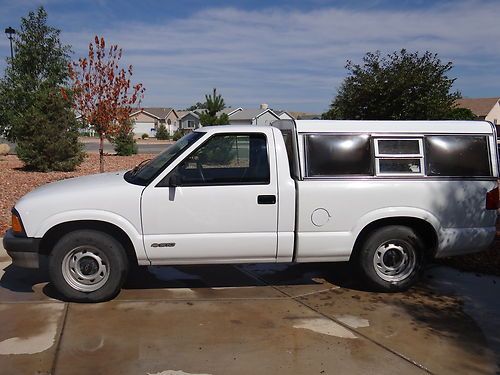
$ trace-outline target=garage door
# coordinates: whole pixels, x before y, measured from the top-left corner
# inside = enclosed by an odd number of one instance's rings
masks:
[[[147,134],[151,137],[155,135],[154,127],[154,123],[144,122],[136,122],[134,128],[134,132],[138,137],[142,136],[142,134]]]

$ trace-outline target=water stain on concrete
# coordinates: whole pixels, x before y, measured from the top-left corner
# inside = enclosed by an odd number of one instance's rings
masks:
[[[353,333],[344,327],[333,321],[325,318],[307,318],[298,320],[293,326],[294,328],[305,329],[310,330],[317,333],[344,338],[354,339],[358,337],[353,334]]]
[[[185,372],[181,370],[166,370],[161,372],[155,373],[149,373],[146,375],[210,375],[212,374],[200,373],[191,373]]]
[[[53,346],[56,338],[59,317],[59,313],[64,309],[64,304],[47,304],[43,308],[47,314],[47,318],[45,322],[45,326],[37,333],[26,337],[11,337],[0,342],[0,355],[9,355],[32,354],[40,353],[49,349]]]
[[[369,327],[369,321],[366,319],[361,318],[357,316],[351,315],[338,315],[340,316],[335,316],[336,319],[352,328],[358,328]]]

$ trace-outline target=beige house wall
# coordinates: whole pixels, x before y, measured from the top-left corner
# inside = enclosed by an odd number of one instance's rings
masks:
[[[487,115],[485,119],[488,121],[492,122],[493,124],[500,125],[500,104],[497,102]]]
[[[168,115],[165,120],[166,122],[166,124],[165,124],[171,136],[176,131],[177,131],[179,127],[178,124],[178,117],[175,111],[171,111]],[[170,119],[170,123],[169,125],[169,121]]]

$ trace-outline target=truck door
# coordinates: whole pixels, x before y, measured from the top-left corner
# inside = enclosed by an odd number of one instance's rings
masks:
[[[278,206],[276,160],[272,130],[262,132],[216,133],[184,159],[156,186],[149,186],[144,190],[142,198],[142,216],[145,248],[149,258],[155,264],[168,263],[261,262],[274,261],[276,257],[277,241],[277,225]]]

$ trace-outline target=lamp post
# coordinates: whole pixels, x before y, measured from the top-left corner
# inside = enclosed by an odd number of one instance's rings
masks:
[[[5,29],[5,33],[10,41],[11,61],[12,59],[13,61],[13,48],[12,44],[13,38],[13,33],[14,35],[16,30],[9,26],[9,27]]]

